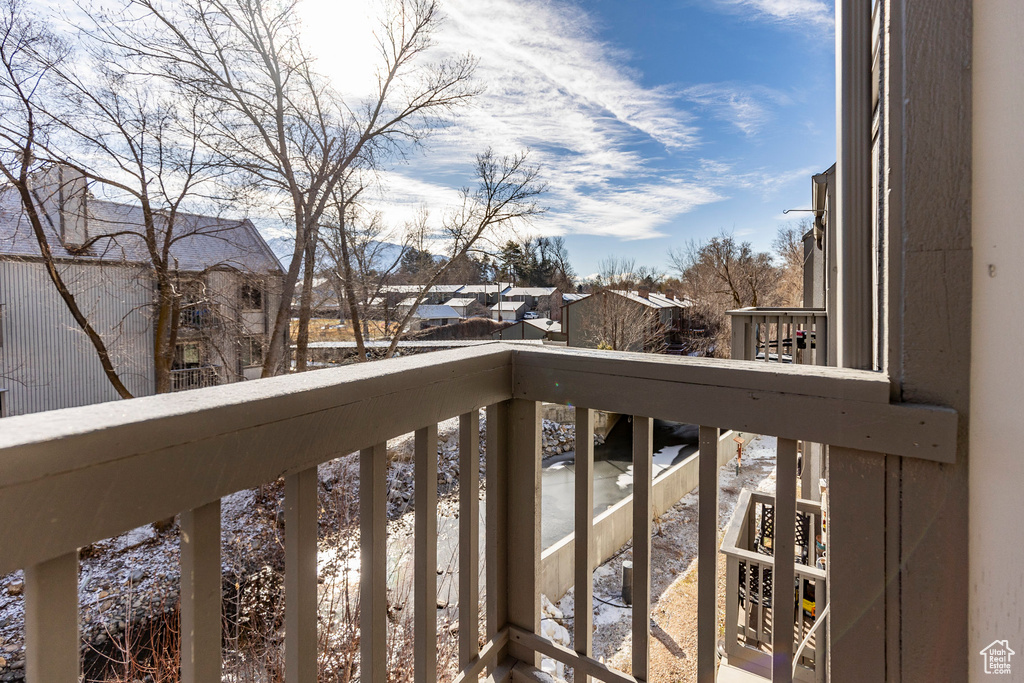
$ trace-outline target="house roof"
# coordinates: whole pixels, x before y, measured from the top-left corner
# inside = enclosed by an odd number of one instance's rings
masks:
[[[455,307],[465,307],[477,302],[476,298],[453,298],[446,302],[445,301],[445,305]]]
[[[482,284],[466,285],[459,290],[459,293],[464,294],[495,293],[509,289],[510,285],[506,283],[494,283],[490,284]]]
[[[455,309],[447,305],[420,305],[414,313],[412,317],[429,320],[436,319],[458,319],[462,317]]]
[[[422,289],[422,285],[386,285],[380,288],[382,293],[417,293]]]
[[[581,300],[589,296],[589,294],[581,293],[563,293],[562,298],[563,302],[573,302]]]
[[[492,305],[489,310],[517,310],[521,308],[525,307],[525,302],[503,301],[498,304]]]
[[[170,251],[180,270],[195,272],[216,268],[228,268],[251,272],[281,272],[280,262],[249,220],[232,220],[179,212],[176,219],[175,240]],[[142,234],[144,222],[141,207],[90,198],[87,202],[87,228],[90,239],[103,235],[81,253],[69,252],[59,235],[59,222],[43,216],[44,230],[55,258],[89,262],[149,263],[150,259]],[[16,192],[9,190],[0,194],[0,257],[41,257],[39,246]]]
[[[416,303],[417,297],[408,297],[398,302],[397,306],[408,307],[413,307]]]
[[[527,319],[522,321],[524,324],[528,324],[548,332],[562,332],[562,327],[560,323],[547,318],[538,318],[536,319]]]
[[[533,297],[547,296],[551,295],[558,288],[552,287],[512,287],[501,293],[504,296],[535,296]]]
[[[636,291],[618,290],[605,290],[652,308],[660,309],[669,308],[685,308],[691,305],[687,302],[668,298],[663,295],[651,292],[647,298],[643,297]]]
[[[463,289],[465,285],[432,285],[428,291],[432,293],[449,293],[453,294]]]

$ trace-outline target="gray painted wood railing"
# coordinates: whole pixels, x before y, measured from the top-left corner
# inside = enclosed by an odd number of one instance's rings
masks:
[[[826,365],[828,361],[828,318],[824,309],[808,308],[745,308],[727,311],[732,325],[731,358],[737,360],[758,360],[769,362],[817,365]]]
[[[766,605],[764,591],[767,573],[775,571],[775,557],[756,551],[758,505],[763,516],[765,505],[775,506],[775,496],[743,489],[721,545],[721,553],[726,556],[725,611],[725,651],[730,664],[768,678],[771,674],[776,643],[774,625],[789,619],[798,640],[783,640],[782,647],[792,653],[822,612],[827,594],[826,572],[816,567],[815,531],[821,529],[821,504],[807,500],[796,500],[795,510],[808,517],[808,529],[802,548],[797,548],[808,564],[795,564],[793,568],[796,598],[793,602],[794,584],[772,580],[771,606]],[[795,680],[813,683],[825,680],[826,672],[824,640],[825,629],[817,628],[815,641],[805,648],[796,669]],[[806,614],[804,601],[809,585],[815,597],[812,615]],[[776,523],[786,513],[780,505],[772,515]],[[781,545],[783,541],[776,533],[770,545]],[[784,605],[789,611],[779,608]]]
[[[286,681],[316,682],[317,464],[351,452],[360,451],[361,558],[361,680],[384,681],[386,661],[386,440],[415,430],[417,480],[436,483],[436,424],[460,415],[461,464],[471,483],[479,427],[474,414],[487,407],[486,630],[482,648],[474,636],[476,576],[476,514],[460,514],[460,680],[506,680],[512,667],[529,677],[542,654],[574,667],[576,675],[614,682],[646,680],[649,672],[651,419],[655,418],[700,424],[699,558],[702,567],[715,567],[719,429],[779,436],[776,541],[775,588],[792,584],[797,438],[849,448],[950,462],[955,451],[957,413],[940,407],[889,403],[888,382],[880,375],[840,369],[513,346],[496,344],[212,388],[4,419],[0,432],[0,573],[25,568],[27,674],[33,682],[78,680],[77,548],[181,512],[182,681],[220,681],[220,497],[285,477]],[[591,657],[589,610],[577,611],[575,650],[540,637],[540,407],[542,400],[578,407],[578,444],[589,443],[593,408],[634,415],[634,594],[632,676],[613,670]],[[417,514],[415,539],[416,595],[416,680],[435,680],[436,517]],[[592,451],[583,447],[577,484],[577,605],[589,605],[592,598]],[[711,683],[715,674],[715,572],[698,572],[698,667],[701,683]],[[416,486],[416,511],[436,509],[437,486]],[[773,680],[790,681],[790,662],[783,656],[773,665]],[[772,636],[779,653],[793,636],[780,631]],[[475,505],[470,482],[462,504]]]

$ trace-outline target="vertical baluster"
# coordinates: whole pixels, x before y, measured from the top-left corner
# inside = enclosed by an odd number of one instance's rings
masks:
[[[699,482],[698,515],[699,537],[698,578],[698,620],[697,675],[698,683],[714,683],[715,675],[717,629],[717,607],[716,590],[717,586],[718,526],[719,499],[718,494],[718,451],[719,429],[702,425],[699,429]]]
[[[386,443],[381,443],[360,451],[360,551],[361,555],[360,600],[360,680],[371,681],[386,681],[387,625],[387,600],[386,589],[387,567],[387,544],[386,535],[387,513],[387,466]]]
[[[775,319],[777,362],[782,363],[784,334],[784,327],[783,318],[780,316],[776,316]]]
[[[431,683],[436,680],[437,659],[437,427],[436,424],[415,431],[415,538],[414,562],[415,570],[414,601],[414,678],[417,683]]]
[[[486,474],[486,556],[485,560],[486,580],[486,638],[491,641],[505,625],[508,618],[507,596],[508,584],[507,575],[508,561],[507,556],[508,520],[508,482],[507,459],[509,415],[509,404],[504,402],[487,407],[486,452],[485,470]]]
[[[794,558],[796,503],[796,464],[797,444],[795,440],[779,438],[778,442],[773,551],[774,568],[772,644],[773,682],[787,682],[792,680],[792,661],[794,636],[791,604],[794,581]]]
[[[754,640],[759,644],[764,641],[764,613],[765,609],[764,570],[763,564],[759,562],[752,569],[750,574],[751,580],[751,590],[755,585],[758,591],[757,602],[751,601],[752,605],[753,626]],[[753,571],[757,572],[756,577]]]
[[[575,536],[574,645],[577,652],[588,657],[592,655],[593,585],[594,557],[592,546],[594,498],[594,465],[593,410],[578,407],[575,412],[576,430],[575,475]],[[591,676],[581,676],[581,683],[591,683]]]
[[[24,569],[26,680],[59,683],[77,683],[79,675],[78,592],[78,555],[75,551]]]
[[[652,493],[653,419],[633,415],[633,598],[632,621],[632,673],[638,680],[645,681],[649,678],[650,622],[650,545],[652,529]]]
[[[461,670],[479,651],[479,486],[479,410],[474,410],[460,417],[459,479],[459,664]]]
[[[532,633],[539,633],[541,614],[539,590],[540,561],[541,451],[541,420],[538,402],[514,398],[510,403],[508,467],[508,519],[512,521],[507,527],[508,597],[508,623]],[[508,650],[511,656],[533,666],[539,666],[539,656],[530,649],[513,642]]]
[[[739,596],[732,593],[739,590],[739,569],[740,561],[734,557],[726,557],[726,579],[725,626],[725,644],[727,656],[736,645],[739,614]]]
[[[285,477],[285,659],[285,679],[287,683],[317,683],[317,549],[318,517],[318,487],[317,470],[315,466]]]
[[[180,604],[181,638],[181,683],[212,683],[221,681],[222,650],[221,587],[221,520],[220,499],[206,505],[180,513],[180,563],[181,569]]]
[[[757,318],[752,315],[746,318],[746,323],[748,327],[745,338],[746,350],[745,358],[749,360],[756,360],[759,334],[757,324]]]

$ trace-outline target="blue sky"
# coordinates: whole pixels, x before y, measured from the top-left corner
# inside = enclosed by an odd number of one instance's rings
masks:
[[[824,0],[442,0],[446,20],[436,35],[432,57],[472,52],[480,61],[477,76],[486,92],[457,113],[450,127],[430,138],[425,148],[385,173],[385,193],[376,201],[390,223],[398,225],[425,205],[436,220],[455,202],[457,188],[471,183],[472,156],[489,145],[502,154],[529,148],[550,188],[543,201],[550,209],[528,229],[535,235],[563,235],[579,274],[593,274],[600,259],[613,254],[667,270],[666,252],[692,239],[703,240],[724,229],[767,250],[779,224],[795,219],[782,209],[809,206],[811,174],[831,166],[835,155],[833,3]],[[364,92],[373,68],[365,62],[372,19],[367,4],[353,0],[309,0],[302,5],[309,43],[337,87],[352,97]]]

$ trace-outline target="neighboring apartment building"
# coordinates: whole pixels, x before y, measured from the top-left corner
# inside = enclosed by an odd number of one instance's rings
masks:
[[[178,215],[176,233],[182,236],[172,247],[182,299],[172,381],[174,391],[258,377],[276,309],[282,271],[273,253],[249,221],[233,221],[198,215]],[[63,180],[59,189],[40,183],[39,195],[45,198],[47,239],[63,277],[89,320],[105,340],[119,376],[133,395],[142,396],[155,392],[152,319],[155,285],[142,237],[141,208],[91,198],[83,181],[68,177],[68,169],[61,169]],[[118,398],[103,372],[95,350],[71,316],[47,274],[37,243],[16,195],[8,191],[0,195],[0,385],[7,387],[6,410],[11,415],[97,403]]]

